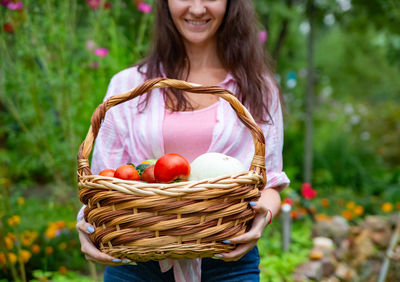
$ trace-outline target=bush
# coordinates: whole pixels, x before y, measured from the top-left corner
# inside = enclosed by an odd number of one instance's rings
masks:
[[[5,177],[14,182],[42,183],[61,182],[75,185],[76,165],[76,154],[90,124],[90,117],[96,106],[102,102],[109,81],[116,72],[133,64],[147,49],[148,35],[153,15],[139,12],[132,1],[113,1],[111,6],[101,6],[92,10],[85,1],[24,1],[22,10],[11,10],[4,6],[0,6],[0,12],[7,23],[11,24],[14,29],[12,33],[2,33],[0,39],[1,66],[0,77],[0,119],[2,126],[0,130],[0,163],[2,170],[0,177]]]

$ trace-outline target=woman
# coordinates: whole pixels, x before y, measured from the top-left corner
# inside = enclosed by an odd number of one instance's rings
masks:
[[[204,85],[218,85],[233,92],[250,111],[264,132],[267,151],[266,156],[267,184],[258,201],[251,204],[256,213],[251,229],[246,233],[223,243],[237,243],[237,248],[227,253],[218,254],[212,259],[203,259],[138,263],[130,266],[130,261],[121,261],[98,251],[89,240],[88,234],[94,229],[81,218],[77,225],[83,252],[88,260],[113,266],[106,266],[105,281],[175,281],[213,281],[259,281],[259,257],[256,245],[264,229],[280,209],[280,190],[288,185],[289,181],[282,169],[282,159],[283,129],[279,93],[273,79],[272,72],[265,61],[263,47],[258,41],[257,24],[251,1],[235,0],[157,0],[153,43],[150,53],[140,64],[122,71],[114,76],[110,83],[105,99],[138,86],[147,79],[157,77],[175,78]],[[238,158],[249,168],[254,151],[252,138],[248,129],[240,122],[227,102],[212,95],[201,95],[183,92],[175,89],[163,90],[156,89],[151,93],[112,108],[108,113],[96,140],[91,166],[93,173],[128,162],[138,163],[147,159],[157,158],[166,153],[179,153],[191,162],[195,157],[206,152],[219,152]]]

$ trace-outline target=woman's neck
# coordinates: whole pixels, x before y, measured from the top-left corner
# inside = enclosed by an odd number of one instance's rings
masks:
[[[190,63],[190,67],[191,71],[195,71],[207,69],[215,69],[215,68],[219,69],[223,67],[221,62],[218,56],[216,42],[213,41],[206,44],[198,45],[190,44],[186,44],[186,50],[188,58]]]

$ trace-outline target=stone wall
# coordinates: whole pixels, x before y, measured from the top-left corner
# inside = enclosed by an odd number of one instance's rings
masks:
[[[313,247],[309,255],[309,260],[299,266],[293,276],[294,281],[327,281],[331,282],[338,281],[377,281],[386,252],[400,215],[396,214],[389,217],[379,216],[367,216],[363,221],[356,224],[349,224],[345,218],[338,216],[332,217],[331,219],[315,222],[312,233]],[[396,244],[395,251],[390,262],[390,267],[388,272],[386,281],[400,281],[400,244]]]

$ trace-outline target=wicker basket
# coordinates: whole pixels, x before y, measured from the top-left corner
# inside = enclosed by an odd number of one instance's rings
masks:
[[[211,257],[215,254],[235,249],[233,244],[223,244],[222,241],[236,236],[245,232],[254,216],[254,212],[247,202],[257,200],[265,183],[265,143],[263,134],[248,111],[229,91],[217,86],[205,87],[178,80],[158,78],[148,80],[133,90],[112,97],[96,108],[91,119],[91,126],[85,139],[80,147],[78,155],[78,177],[79,195],[81,202],[87,205],[84,212],[84,218],[96,228],[90,239],[101,251],[118,258],[127,258],[139,262],[152,260]],[[236,112],[239,118],[251,131],[255,147],[255,152],[249,172],[199,181],[190,181],[167,184],[120,180],[115,178],[93,175],[90,170],[88,159],[101,124],[107,110],[116,105],[132,99],[157,88],[171,87],[194,93],[216,95],[228,101]]]

